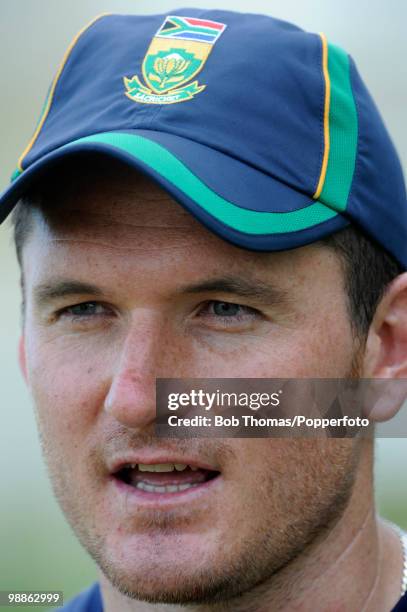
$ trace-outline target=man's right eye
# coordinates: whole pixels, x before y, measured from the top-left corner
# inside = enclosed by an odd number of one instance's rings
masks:
[[[59,316],[61,317],[82,318],[98,316],[102,315],[102,316],[106,315],[107,311],[106,307],[102,304],[97,302],[90,301],[67,307],[59,311]]]

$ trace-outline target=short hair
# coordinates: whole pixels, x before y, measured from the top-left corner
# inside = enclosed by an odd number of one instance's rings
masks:
[[[362,339],[366,337],[378,304],[390,282],[405,270],[399,262],[355,225],[351,225],[313,244],[331,249],[338,255],[343,270],[345,291],[347,295],[349,318],[355,335]],[[11,216],[13,228],[14,240],[18,261],[22,270],[22,251],[34,223],[34,210],[42,209],[42,194],[60,182],[59,172],[73,172],[72,177],[77,176],[77,163],[75,158],[61,164],[51,176],[51,180],[42,182],[30,193],[19,200]],[[96,160],[89,158],[85,165],[87,177],[104,176],[123,168],[123,163],[100,158]]]
[[[379,302],[384,295],[389,284],[399,275],[405,271],[403,266],[377,242],[373,240],[353,224],[321,240],[320,244],[332,249],[339,257],[342,266],[348,303],[348,307],[351,323],[356,333],[362,338],[366,337]]]

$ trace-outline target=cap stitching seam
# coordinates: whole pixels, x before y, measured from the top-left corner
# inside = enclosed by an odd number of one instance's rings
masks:
[[[350,83],[352,92],[353,100],[355,105],[357,120],[357,143],[355,161],[355,166],[351,183],[347,199],[345,211],[344,212],[346,213],[349,204],[352,202],[354,194],[354,186],[359,175],[360,163],[360,157],[359,153],[360,149],[360,123],[359,119],[360,113],[360,107],[359,102],[355,93],[354,86],[355,70],[355,66],[352,58],[348,53],[349,63],[349,69]]]
[[[312,194],[315,194],[319,181],[320,170],[322,166],[325,146],[324,139],[324,113],[326,90],[326,86],[323,73],[321,70],[323,59],[323,42],[319,34],[315,34],[319,42],[317,51],[318,55],[317,62],[317,69],[321,76],[322,74],[322,91],[320,95],[319,127],[319,140],[320,144],[319,149],[318,165],[315,172],[316,179],[313,184]]]

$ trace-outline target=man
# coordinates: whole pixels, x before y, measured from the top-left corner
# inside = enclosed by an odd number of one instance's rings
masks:
[[[351,59],[322,35],[307,34],[292,25],[264,16],[186,9],[162,16],[102,16],[76,37],[54,81],[33,138],[22,155],[12,184],[0,202],[3,219],[13,208],[17,251],[21,265],[24,301],[24,326],[20,347],[20,365],[34,398],[42,443],[56,496],[77,536],[100,568],[100,581],[64,608],[77,611],[218,610],[249,611],[398,611],[406,608],[407,542],[399,530],[376,517],[373,498],[373,442],[370,437],[302,439],[167,439],[154,436],[156,378],[405,378],[407,370],[407,209],[402,172],[390,139]],[[392,418],[400,403],[382,402],[370,416],[377,421]]]

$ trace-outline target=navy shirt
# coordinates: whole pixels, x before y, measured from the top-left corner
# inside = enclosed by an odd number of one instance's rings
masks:
[[[70,612],[103,612],[103,607],[99,584],[96,583],[72,599],[65,605],[61,608],[58,608],[57,611]]]
[[[404,596],[400,599],[396,606],[393,608],[392,612],[407,612],[407,591]]]
[[[62,612],[103,612],[103,608],[99,585],[96,583],[66,604],[63,608],[58,608]],[[407,592],[398,602],[391,612],[407,612]]]

